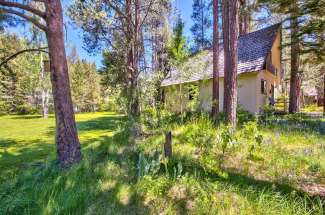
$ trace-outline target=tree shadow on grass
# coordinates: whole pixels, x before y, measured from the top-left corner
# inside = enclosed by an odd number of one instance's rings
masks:
[[[11,119],[40,119],[44,118],[40,115],[16,115],[11,117],[13,118]],[[55,116],[52,115],[48,116],[48,119],[53,119],[54,117]]]
[[[109,115],[105,116],[103,116],[85,121],[77,121],[77,128],[78,132],[95,131],[105,130],[108,131],[114,131],[119,127],[123,126],[127,121],[127,117],[123,116]],[[55,128],[56,127],[52,126],[47,133],[48,136],[53,136],[55,133]]]
[[[6,180],[6,177],[13,174],[17,174],[30,166],[36,165],[38,163],[43,163],[49,156],[54,156],[55,152],[54,146],[39,139],[28,141],[16,141],[12,139],[0,139],[0,180]]]
[[[315,132],[320,135],[325,135],[325,122],[322,117],[317,118],[305,117],[306,118],[296,119],[283,119],[281,118],[273,119],[267,122],[266,126],[271,129],[278,131],[297,132],[306,132],[310,133],[311,132]]]
[[[77,127],[78,131],[100,130],[115,130],[120,126],[127,122],[127,118],[124,116],[116,116],[112,115],[110,116],[106,116],[100,117],[93,119],[85,121],[77,122]]]
[[[7,151],[0,154],[0,165],[7,166],[9,170],[11,166],[22,166],[19,168],[13,169],[10,177],[5,177],[1,180],[4,182],[0,187],[0,213],[9,214],[22,214],[27,211],[32,214],[41,211],[51,214],[83,214],[87,213],[106,214],[149,214],[149,209],[143,204],[144,200],[134,189],[133,186],[136,182],[136,163],[137,153],[133,150],[133,146],[129,144],[129,133],[127,128],[118,130],[119,124],[123,122],[124,118],[108,117],[100,117],[100,119],[91,120],[86,122],[80,122],[83,124],[82,129],[87,130],[100,129],[111,129],[116,131],[114,136],[102,136],[98,138],[89,139],[82,144],[83,150],[83,159],[80,163],[67,170],[63,170],[59,168],[55,160],[51,158],[46,161],[40,162],[39,158],[46,158],[46,154],[55,151],[54,146],[50,149],[46,146],[42,146],[41,140],[35,140],[23,143],[24,147],[19,153],[11,153]],[[0,144],[3,143],[3,147],[19,147],[19,144],[13,140],[1,140]],[[98,123],[108,123],[109,125],[100,126]]]
[[[213,181],[219,181],[227,184],[236,186],[238,188],[244,193],[249,190],[248,196],[253,199],[259,196],[255,194],[260,194],[266,191],[279,194],[282,196],[294,196],[303,198],[308,197],[308,201],[311,202],[319,200],[320,197],[316,196],[312,196],[309,194],[292,186],[292,185],[284,183],[280,183],[276,181],[272,181],[262,180],[256,179],[238,172],[236,169],[220,169],[220,172],[205,168],[200,164],[198,160],[191,159],[187,156],[184,156],[179,154],[175,154],[173,158],[175,164],[181,162],[183,166],[184,170],[184,174],[188,174],[194,176],[204,177]],[[223,174],[226,173],[226,176]]]

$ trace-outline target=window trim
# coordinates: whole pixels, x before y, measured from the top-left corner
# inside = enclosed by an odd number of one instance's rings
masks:
[[[262,78],[260,84],[260,91],[262,95],[267,95],[267,80]]]

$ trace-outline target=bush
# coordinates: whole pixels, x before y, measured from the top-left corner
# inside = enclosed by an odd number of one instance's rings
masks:
[[[182,137],[183,141],[192,144],[197,147],[202,148],[208,147],[215,142],[216,136],[216,129],[212,122],[208,116],[201,116],[197,118],[195,117],[190,121],[186,127],[186,129],[182,135]]]
[[[17,105],[16,111],[18,115],[36,114],[38,113],[38,111],[37,107],[27,104],[23,104],[18,106]]]
[[[252,157],[255,151],[255,150],[259,149],[263,141],[263,137],[260,132],[259,133],[258,127],[256,122],[249,122],[244,125],[242,130],[241,133],[242,138],[245,140],[245,145],[249,146],[248,147],[248,156],[251,157]]]
[[[256,115],[253,114],[247,111],[240,106],[238,106],[237,109],[237,113],[238,123],[241,125],[247,123],[247,122],[256,121]]]
[[[164,131],[165,133],[168,129],[169,131],[169,127],[172,123],[171,122],[173,114],[168,111],[164,109],[158,109],[154,107],[148,107],[142,111],[141,118],[141,122],[149,129],[161,129],[163,133]]]
[[[257,120],[256,119],[256,115],[253,114],[247,111],[240,106],[238,106],[237,109],[237,121],[239,125],[241,125],[248,122]],[[225,123],[226,121],[226,117],[225,112],[220,112],[219,115],[219,120],[221,123]]]
[[[258,122],[261,124],[267,124],[268,122],[269,121],[273,119],[275,115],[275,111],[277,111],[273,108],[275,107],[267,106],[269,105],[265,106],[260,110],[259,118],[258,116]]]

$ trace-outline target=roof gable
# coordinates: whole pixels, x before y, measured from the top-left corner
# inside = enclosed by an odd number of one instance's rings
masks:
[[[238,74],[249,72],[254,72],[263,70],[265,61],[267,56],[271,49],[273,45],[280,27],[280,23],[266,28],[253,32],[247,34],[239,38],[238,51]],[[170,75],[163,81],[162,86],[174,85],[177,84],[197,81],[202,80],[209,79],[213,77],[212,73],[213,69],[212,59],[213,55],[212,50],[205,50],[189,58],[183,65],[176,69],[172,71]],[[222,77],[224,76],[224,53],[223,48],[220,49],[219,64],[219,76]]]

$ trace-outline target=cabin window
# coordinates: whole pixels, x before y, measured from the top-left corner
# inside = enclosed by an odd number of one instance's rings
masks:
[[[263,94],[267,94],[267,81],[263,79],[261,79],[261,93]]]
[[[191,88],[190,86],[189,91],[189,98],[190,102],[192,100],[194,100],[195,95],[195,91],[192,86]]]

